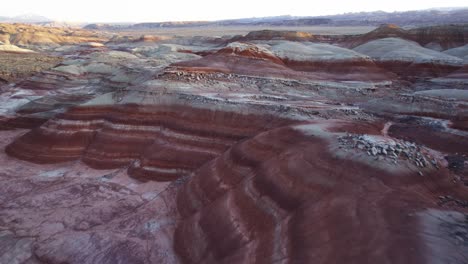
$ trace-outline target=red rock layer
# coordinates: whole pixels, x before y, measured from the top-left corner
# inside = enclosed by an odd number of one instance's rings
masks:
[[[328,74],[336,74],[334,79],[343,80],[359,80],[374,81],[396,79],[396,75],[383,69],[378,66],[371,60],[359,60],[354,60],[320,61],[301,61],[283,60],[284,64],[288,67],[296,71],[313,72]]]
[[[185,71],[233,73],[243,75],[302,79],[325,80],[348,81],[377,81],[395,79],[395,75],[380,68],[373,62],[369,60],[324,61],[320,62],[283,60],[271,54],[263,53],[252,49],[240,51],[229,48],[224,48],[217,52],[196,60],[180,62],[171,65]]]
[[[468,155],[468,137],[465,135],[459,135],[446,131],[438,129],[432,129],[429,127],[416,124],[404,124],[396,123],[391,126],[388,132],[393,137],[400,138],[428,146],[433,149],[447,153],[458,153]],[[462,120],[455,124],[463,125]]]
[[[420,177],[417,173],[393,173],[345,158],[340,158],[330,151],[328,141],[313,134],[307,136],[289,126],[262,133],[251,139],[238,143],[222,155],[199,168],[179,193],[177,199],[178,209],[182,217],[176,229],[174,246],[183,263],[427,263],[431,257],[447,257],[428,252],[423,242],[424,238],[416,213],[434,204],[438,195],[451,189],[446,169]]]
[[[196,60],[180,62],[170,65],[188,72],[194,71],[199,72],[212,72],[233,73],[243,75],[276,77],[293,78],[297,78],[301,79],[305,78],[304,74],[298,73],[284,66],[269,60],[239,56],[234,56],[218,54],[211,55],[208,55],[202,58]]]
[[[468,65],[464,65],[461,69],[457,70],[446,76],[443,77],[445,78],[453,79],[466,80],[467,83],[468,81]]]
[[[453,123],[452,124],[451,127],[457,129],[461,130],[468,131],[468,120],[455,120],[451,122]]]
[[[18,128],[21,128],[30,129],[38,127],[47,121],[48,119],[43,117],[31,115],[19,115],[19,116],[8,118],[1,118],[0,121],[0,130],[10,130]]]
[[[162,181],[173,180],[186,175],[208,161],[219,155],[236,142],[264,130],[292,122],[265,115],[241,114],[233,112],[225,112],[174,105],[155,106],[121,105],[117,106],[76,107],[50,120],[42,126],[29,132],[6,147],[6,152],[11,156],[38,163],[51,163],[81,159],[92,168],[117,168],[130,165],[129,172],[132,176],[144,179],[152,179]]]

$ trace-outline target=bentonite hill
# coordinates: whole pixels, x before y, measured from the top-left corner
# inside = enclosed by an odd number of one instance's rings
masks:
[[[180,29],[183,34],[151,34],[150,29],[134,32],[130,29],[105,31],[96,26],[86,29],[46,27],[22,24],[0,24],[0,263],[38,264],[191,263],[468,263],[468,24],[452,24],[406,28],[390,24],[349,33],[319,34],[284,29],[260,30],[217,37],[206,33],[210,27],[196,27],[199,36]]]

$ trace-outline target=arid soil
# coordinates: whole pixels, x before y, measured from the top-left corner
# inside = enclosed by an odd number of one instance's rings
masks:
[[[67,263],[413,263],[468,263],[468,80],[465,47],[468,43],[466,25],[403,30],[393,25],[386,25],[360,35],[320,35],[303,32],[261,30],[238,36],[188,36],[136,35],[78,30],[52,43],[37,42],[40,27],[28,28],[30,42],[8,42],[35,53],[14,53],[27,65],[31,55],[57,59],[54,63],[35,60],[42,66],[27,76],[19,75],[14,79],[4,78],[0,89],[0,263],[56,264]],[[14,73],[16,64],[6,63],[3,67]]]
[[[43,55],[44,54],[30,53],[4,52],[0,52],[0,81],[3,80],[3,82],[11,82],[20,79],[32,76],[34,73],[38,73],[44,70],[49,69],[55,66],[60,63],[61,59],[60,57]]]

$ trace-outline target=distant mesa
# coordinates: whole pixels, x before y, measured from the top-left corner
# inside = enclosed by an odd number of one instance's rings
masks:
[[[163,28],[184,28],[231,26],[248,26],[269,27],[282,26],[286,27],[291,26],[313,26],[317,25],[336,26],[378,26],[382,24],[392,24],[402,26],[428,26],[448,24],[464,24],[468,23],[468,8],[454,8],[450,10],[426,10],[399,12],[384,12],[382,11],[349,13],[334,15],[316,17],[302,16],[297,17],[293,16],[277,16],[269,17],[249,18],[231,19],[227,20],[209,21],[156,22],[136,23],[94,23],[86,25],[84,29],[97,30],[139,30]]]
[[[112,43],[116,44],[123,43],[127,43],[148,42],[146,43],[158,42],[170,39],[170,37],[166,36],[154,35],[150,35],[144,34],[146,35],[142,35],[139,37],[131,36],[119,35],[115,35],[111,37],[108,41],[108,43]]]
[[[417,42],[422,46],[426,46],[432,49],[439,50],[439,51],[462,46],[468,43],[468,25],[451,25],[435,26],[416,28],[408,30],[403,29],[393,24],[385,24],[370,32],[362,35],[345,38],[344,42],[342,43],[344,46],[353,48],[373,40],[385,38],[400,38]]]
[[[55,46],[66,44],[74,44],[88,42],[103,42],[105,39],[92,32],[80,29],[54,28],[48,28],[34,25],[20,24],[0,24],[0,41],[6,44],[20,45],[25,47],[34,45]]]
[[[165,36],[149,35],[143,35],[136,40],[136,41],[143,42],[158,42],[164,40],[170,39],[170,38]]]
[[[238,40],[242,41],[261,40],[298,40],[307,41],[314,40],[314,36],[311,34],[306,32],[290,31],[267,30],[262,30],[258,31],[253,31],[249,33],[245,36],[239,38]],[[235,39],[231,40],[235,42]]]

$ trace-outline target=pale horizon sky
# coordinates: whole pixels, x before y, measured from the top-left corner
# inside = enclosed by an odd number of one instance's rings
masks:
[[[95,0],[76,0],[72,2],[64,0],[23,0],[19,1],[5,1],[0,11],[0,16],[6,16],[11,17],[26,14],[36,14],[58,21],[81,22],[149,22],[172,21],[200,21],[285,15],[300,16],[314,16],[338,14],[349,12],[372,11],[380,10],[389,12],[415,10],[443,7],[468,7],[466,0],[461,1],[457,0],[436,1],[428,0],[404,0],[383,1],[361,0],[349,1],[327,0],[323,1],[299,0],[268,1],[238,0],[225,1],[221,0],[195,0],[163,1],[137,0],[125,1],[117,0],[113,1]]]

